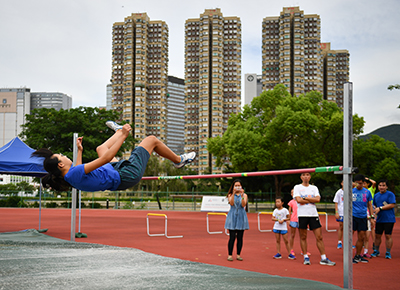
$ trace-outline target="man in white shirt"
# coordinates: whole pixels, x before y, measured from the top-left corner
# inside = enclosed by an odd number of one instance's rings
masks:
[[[334,266],[335,264],[326,257],[324,244],[322,236],[320,221],[315,203],[320,202],[320,195],[317,187],[309,183],[311,178],[310,173],[302,173],[300,177],[302,181],[302,183],[295,186],[293,196],[298,204],[298,218],[299,228],[301,247],[304,254],[304,265],[310,265],[310,260],[307,254],[307,225],[313,233],[317,241],[317,246],[321,256],[320,264],[325,265]]]

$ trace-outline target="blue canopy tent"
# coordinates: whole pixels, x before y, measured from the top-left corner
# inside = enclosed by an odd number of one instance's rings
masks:
[[[43,178],[47,173],[43,167],[43,158],[31,157],[31,155],[35,150],[31,148],[22,141],[19,137],[16,137],[2,147],[0,149],[0,174],[17,175],[36,177]],[[39,218],[39,231],[44,231],[40,229],[41,215],[41,198],[42,188],[40,185],[40,189]]]

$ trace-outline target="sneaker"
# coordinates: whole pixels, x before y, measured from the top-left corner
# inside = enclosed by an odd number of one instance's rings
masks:
[[[354,245],[353,244],[352,249],[355,249],[357,247]]]
[[[353,264],[357,264],[359,262],[358,259],[357,260],[355,256],[353,259]]]
[[[293,249],[290,251],[290,252],[291,255],[295,256],[295,253]]]
[[[367,253],[363,255],[363,258],[367,258],[370,259],[371,257],[372,256]]]
[[[232,258],[231,256],[226,259],[229,261],[233,261],[233,256]]]
[[[321,258],[320,263],[322,265],[335,266],[336,264],[336,263],[331,261],[327,258],[323,260]]]
[[[378,257],[380,254],[381,253],[377,250],[373,250],[375,251],[371,254],[371,257]]]
[[[290,253],[288,256],[288,258],[292,260],[296,259],[296,257]]]
[[[338,243],[337,248],[338,249],[342,249],[343,248],[342,243]]]
[[[106,124],[108,127],[116,132],[118,130],[122,129],[122,125],[120,125],[113,121],[107,121]]]
[[[310,264],[310,260],[307,256],[306,258],[305,256],[303,264],[306,265],[310,265],[311,263]]]
[[[186,165],[186,164],[190,163],[195,159],[196,155],[196,153],[194,152],[189,152],[191,153],[187,153],[180,155],[181,159],[181,162],[179,163],[174,163],[174,165],[176,168],[180,168]]]
[[[369,263],[369,261],[362,256],[361,255],[357,256],[360,258],[358,258],[359,262],[364,263]]]
[[[274,256],[273,257],[274,259],[278,259],[282,258],[281,254],[279,253],[278,253]]]
[[[391,253],[390,252],[386,252],[385,257],[387,259],[391,259]]]
[[[239,261],[243,261],[243,258],[239,256],[238,255],[236,259]]]

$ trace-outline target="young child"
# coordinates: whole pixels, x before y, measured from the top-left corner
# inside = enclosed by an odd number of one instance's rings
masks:
[[[132,152],[129,160],[122,160],[118,161],[115,156],[131,130],[129,123],[122,126],[112,121],[107,121],[106,125],[115,131],[114,135],[102,144],[96,148],[98,158],[88,163],[82,164],[82,154],[83,150],[82,141],[82,137],[77,137],[77,143],[78,151],[76,163],[74,166],[72,161],[61,153],[55,154],[48,149],[42,148],[32,153],[32,156],[41,157],[45,158],[43,163],[45,170],[50,173],[41,180],[44,187],[50,187],[56,190],[68,190],[72,187],[85,191],[124,190],[133,186],[139,182],[143,175],[148,161],[153,151],[166,158],[174,162],[175,167],[180,168],[193,161],[197,153],[192,152],[179,156],[172,152],[167,146],[154,136],[147,136]]]
[[[336,193],[334,197],[335,209],[335,216],[336,220],[339,224],[338,235],[338,240],[337,249],[342,249],[343,226],[343,211],[344,207],[343,200],[344,202],[343,195],[344,194],[343,187],[343,180],[341,183],[341,187]]]
[[[287,230],[287,222],[289,219],[289,211],[283,207],[283,201],[282,197],[276,197],[276,208],[273,212],[272,217],[272,221],[276,221],[273,228],[273,232],[275,233],[277,254],[272,258],[279,259],[283,257],[280,253],[281,248],[280,241],[282,236],[286,247],[289,254],[288,257],[290,259],[295,259],[295,256],[290,253],[290,250],[287,235],[288,231]]]
[[[289,246],[291,250],[290,253],[291,255],[295,256],[295,253],[293,249],[294,239],[295,239],[296,231],[298,228],[297,206],[297,203],[295,199],[292,199],[288,204],[289,208],[290,224],[289,222],[290,229],[290,233]],[[293,188],[291,191],[291,195],[293,198]]]

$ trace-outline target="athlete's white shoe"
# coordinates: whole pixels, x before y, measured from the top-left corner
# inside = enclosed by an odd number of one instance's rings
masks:
[[[187,153],[180,155],[181,159],[181,162],[179,163],[174,163],[174,165],[176,168],[180,168],[186,165],[187,164],[191,163],[195,158],[196,157],[196,153],[194,152],[189,152],[191,153]]]
[[[107,121],[106,124],[108,127],[116,132],[118,130],[122,129],[122,125],[120,125],[113,121]]]

